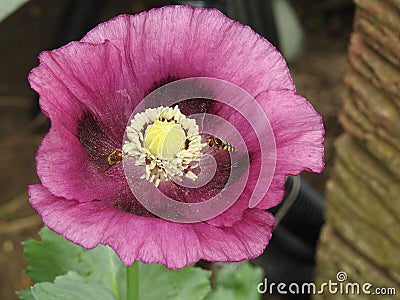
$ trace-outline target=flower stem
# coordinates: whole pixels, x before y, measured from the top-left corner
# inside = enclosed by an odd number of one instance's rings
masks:
[[[138,300],[139,298],[139,265],[138,261],[137,261],[130,266],[127,266],[127,300]]]

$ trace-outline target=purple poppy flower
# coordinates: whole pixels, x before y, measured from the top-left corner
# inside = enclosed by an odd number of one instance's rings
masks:
[[[97,26],[81,40],[52,51],[40,53],[40,65],[30,72],[29,81],[33,89],[40,94],[40,106],[53,124],[37,152],[37,171],[42,184],[29,186],[30,203],[39,213],[48,227],[75,243],[90,250],[100,244],[111,246],[125,264],[130,265],[137,259],[145,263],[159,263],[171,268],[181,268],[202,259],[210,261],[239,261],[259,256],[268,243],[275,223],[273,216],[266,210],[280,203],[284,193],[283,186],[286,176],[299,174],[303,170],[318,172],[323,171],[323,121],[307,100],[297,94],[284,59],[272,45],[249,28],[226,17],[217,10],[177,6],[170,6],[135,15],[122,15]],[[133,156],[143,170],[136,182],[153,182],[157,189],[169,196],[183,202],[201,202],[219,193],[229,177],[232,156],[243,153],[240,147],[233,153],[235,144],[211,147],[199,130],[199,125],[189,117],[197,113],[206,113],[218,116],[232,124],[244,138],[249,159],[248,177],[237,200],[229,209],[214,218],[193,223],[172,222],[156,216],[143,207],[129,187],[121,160]],[[254,98],[269,120],[276,144],[276,164],[270,187],[256,207],[249,209],[249,200],[260,176],[263,151],[252,125],[244,116],[227,105],[203,98],[180,102],[176,108],[155,108],[134,116],[133,123],[127,123],[135,109],[148,94],[167,83],[191,77],[207,77],[224,80],[241,88]],[[211,153],[216,162],[216,174],[211,181],[199,188],[180,187],[172,180],[173,176],[195,178],[200,174],[196,165],[204,151]],[[232,186],[244,182],[240,176],[234,179]]]

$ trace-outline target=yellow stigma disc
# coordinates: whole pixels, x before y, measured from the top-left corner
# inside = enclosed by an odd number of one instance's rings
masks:
[[[173,121],[163,121],[157,120],[151,125],[147,127],[145,134],[145,148],[149,150],[151,154],[157,157],[162,158],[174,158],[178,152],[184,148],[186,139],[186,135],[184,131],[181,126]]]

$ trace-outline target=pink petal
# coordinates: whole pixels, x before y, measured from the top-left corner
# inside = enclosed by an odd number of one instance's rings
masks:
[[[67,200],[63,198],[54,196],[42,185],[29,185],[29,201],[31,206],[38,211],[42,218],[45,225],[54,231],[64,236],[69,240],[75,242],[79,240],[79,244],[86,249],[90,249],[95,247],[100,243],[102,235],[108,226],[110,213],[108,204],[103,201],[97,201],[82,203],[72,200]],[[93,222],[94,215],[96,220]]]
[[[68,200],[53,196],[43,185],[34,185],[29,188],[31,204],[39,213],[48,227],[75,243],[89,249],[101,244],[108,245],[113,248],[125,264],[130,265],[137,259],[145,263],[161,263],[172,269],[182,268],[201,259],[212,261],[239,261],[255,257],[261,254],[268,243],[275,223],[273,216],[267,211],[256,209],[247,209],[243,214],[243,219],[231,227],[216,227],[205,223],[185,224],[175,223],[156,218],[142,217],[119,210],[102,201],[95,201],[84,203]]]
[[[276,206],[282,202],[285,192],[284,184],[285,184],[286,179],[286,175],[279,174],[275,173],[270,186],[265,195],[263,199],[256,207],[262,209],[268,209],[272,207]],[[251,195],[249,193],[248,197]]]
[[[76,133],[76,125],[81,118],[89,112],[109,132],[121,143],[125,127],[134,107],[136,97],[132,87],[132,81],[125,76],[119,50],[109,42],[96,45],[79,42],[72,42],[56,50],[42,52],[39,57],[40,65],[32,70],[29,76],[29,81],[33,89],[40,94],[40,104],[42,109],[50,118],[54,126],[58,123],[63,124],[72,131]]]
[[[320,173],[324,168],[324,130],[322,118],[315,110],[311,104],[303,97],[290,90],[283,90],[279,91],[268,91],[262,94],[257,98],[264,110],[269,120],[274,132],[277,150],[277,173],[288,175],[296,175],[305,170]]]
[[[122,166],[108,167],[106,159],[108,154],[121,147],[125,128],[134,106],[133,100],[128,93],[133,93],[122,71],[121,58],[118,49],[108,42],[97,45],[73,42],[59,49],[47,52],[43,52],[40,56],[40,65],[31,72],[29,78],[31,85],[41,95],[40,103],[43,110],[50,118],[52,122],[52,128],[43,141],[37,156],[37,167],[39,176],[45,186],[55,195],[69,199],[79,199],[79,201],[88,201],[94,199],[104,199],[118,193],[122,185],[126,185]]]
[[[106,163],[106,157],[102,157],[101,161],[93,160],[78,138],[62,126],[53,126],[40,145],[36,158],[37,162],[37,172],[43,184],[47,188],[55,195],[69,199],[77,199],[82,202],[89,201],[95,199],[105,199],[117,194],[121,188],[127,185],[121,163],[110,168]],[[103,153],[111,152],[115,145],[112,145],[112,141],[106,139],[102,141],[106,146],[102,151]],[[95,135],[93,135],[94,141],[96,141]]]
[[[221,214],[205,222],[211,225],[219,227],[231,227],[240,222],[243,217],[243,215],[248,208],[249,199],[251,192],[247,186],[246,186],[243,192],[240,196],[234,203],[231,207]]]
[[[264,199],[258,206],[260,208],[269,208],[279,204],[284,193],[283,184],[286,176],[295,176],[305,170],[320,173],[324,168],[324,130],[322,118],[305,98],[289,90],[283,90],[281,91],[268,91],[262,94],[257,98],[264,110],[270,122],[274,132],[277,150],[277,157],[275,174],[271,186]]]
[[[324,167],[324,148],[323,143],[324,129],[321,117],[306,99],[290,90],[283,90],[279,91],[266,91],[255,98],[264,111],[272,128],[276,145],[276,169],[270,187],[258,207],[267,209],[277,205],[281,202],[284,194],[284,183],[287,176],[297,175],[303,171],[321,172]],[[243,197],[250,198],[259,178],[261,165],[265,163],[261,156],[261,151],[259,138],[266,137],[266,133],[257,136],[253,128],[261,128],[261,124],[247,122],[246,116],[225,105],[213,105],[211,112],[225,118],[239,131],[246,143],[251,160],[249,177]],[[267,157],[272,153],[262,153]]]
[[[101,43],[108,39],[121,50],[124,65],[129,66],[130,76],[137,87],[145,95],[164,83],[179,79],[198,76],[218,78],[226,80],[238,85],[246,90],[254,96],[268,89],[295,89],[286,64],[280,53],[267,41],[254,32],[251,28],[229,19],[216,9],[197,9],[187,6],[171,6],[153,10],[133,16],[122,15],[98,26],[87,34],[81,41],[93,43]]]

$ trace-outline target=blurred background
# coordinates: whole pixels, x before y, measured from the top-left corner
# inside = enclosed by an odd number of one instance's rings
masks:
[[[35,237],[42,224],[40,218],[28,204],[26,188],[28,184],[39,182],[36,175],[34,155],[40,142],[49,127],[49,122],[38,111],[38,97],[30,88],[26,78],[30,70],[38,64],[37,56],[40,51],[54,49],[72,40],[78,40],[95,25],[121,13],[134,13],[154,7],[175,3],[213,6],[222,10],[231,17],[250,25],[258,32],[266,37],[282,51],[287,60],[299,93],[306,97],[323,117],[326,132],[325,143],[326,170],[321,174],[303,174],[303,178],[321,195],[325,195],[325,184],[333,169],[333,140],[344,131],[338,121],[338,114],[342,105],[343,77],[348,71],[347,51],[353,23],[354,5],[351,0],[305,0],[241,1],[237,0],[215,1],[202,1],[66,0],[48,1],[44,0],[31,0],[0,21],[0,230],[0,299],[7,300],[17,299],[13,291],[27,288],[32,284],[22,272],[27,266],[22,252],[21,241]],[[293,221],[283,218],[281,222],[281,233],[275,235],[266,253],[254,263],[270,266],[268,280],[313,280],[315,272],[315,248],[317,240],[308,241],[301,237],[299,243],[289,244],[287,240],[295,241],[300,238],[293,228],[297,226]],[[0,0],[0,17],[8,12]]]

